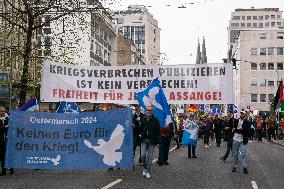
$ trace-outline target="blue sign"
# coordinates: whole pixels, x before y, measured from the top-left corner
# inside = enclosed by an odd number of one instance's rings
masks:
[[[133,146],[132,117],[130,109],[120,109],[118,110],[92,112],[86,112],[78,114],[53,113],[39,112],[30,112],[12,111],[10,115],[10,119],[8,135],[6,158],[6,167],[33,169],[91,169],[115,167],[124,168],[129,168],[133,166]]]

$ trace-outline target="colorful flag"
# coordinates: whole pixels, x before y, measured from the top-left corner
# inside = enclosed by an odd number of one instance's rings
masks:
[[[57,109],[57,113],[81,113],[81,111],[77,104],[78,103],[72,102],[61,101],[59,107]]]
[[[212,113],[215,114],[221,114],[221,109],[216,106],[214,106],[211,110]]]
[[[227,107],[227,109],[233,111],[234,113],[238,113],[238,107],[234,104],[228,104]]]
[[[160,81],[156,78],[151,82],[147,88],[142,91],[137,93],[136,95],[136,99],[137,99],[141,107],[146,111],[147,106],[152,106],[153,108],[153,115],[159,120],[160,126],[162,128],[169,124],[173,122],[172,116],[168,103],[161,86]]]
[[[281,111],[284,111],[284,90],[283,92],[284,89],[282,79],[280,82],[280,96],[279,96]]]
[[[27,100],[26,101],[24,104],[17,108],[19,109],[16,110],[21,111],[29,111],[33,112],[39,109],[38,104],[38,102],[36,98],[34,97],[31,98]]]
[[[200,108],[200,112],[205,112],[205,108],[204,104],[201,104]]]

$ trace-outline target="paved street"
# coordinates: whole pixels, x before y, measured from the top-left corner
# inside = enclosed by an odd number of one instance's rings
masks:
[[[5,189],[12,188],[69,188],[102,188],[113,182],[117,183],[112,188],[120,189],[131,188],[169,189],[174,188],[214,188],[219,189],[236,188],[249,189],[253,188],[252,183],[256,184],[259,189],[280,189],[284,188],[284,182],[283,178],[284,168],[284,147],[266,142],[251,142],[248,147],[249,157],[249,175],[243,174],[240,169],[235,173],[231,173],[231,157],[224,164],[219,158],[224,152],[225,148],[223,143],[221,148],[216,147],[214,142],[209,148],[204,148],[203,141],[199,141],[197,152],[198,159],[187,159],[187,147],[182,147],[177,150],[170,151],[169,166],[160,167],[155,163],[153,168],[152,179],[148,179],[142,177],[142,167],[136,163],[134,172],[131,170],[121,170],[107,171],[103,170],[95,171],[91,170],[77,171],[61,171],[39,170],[16,170],[16,174],[13,176],[0,177],[0,186]]]

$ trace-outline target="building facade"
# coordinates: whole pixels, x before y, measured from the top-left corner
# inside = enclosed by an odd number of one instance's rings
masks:
[[[88,6],[93,6],[93,3],[96,3],[94,11],[87,13],[86,12],[80,13],[76,13],[66,16],[43,27],[40,35],[42,43],[42,51],[41,56],[48,56],[60,62],[71,62],[88,66],[113,66],[117,64],[117,35],[113,19],[107,11],[97,0],[92,3],[88,2]],[[45,14],[43,20],[49,19],[54,15],[50,14]]]
[[[145,57],[146,62],[147,66],[152,64],[159,65],[160,63],[160,55],[161,57],[160,48],[160,29],[158,26],[158,22],[148,10],[145,6],[141,5],[133,5],[128,7],[128,10],[116,11],[113,16],[116,20],[117,26],[119,31],[121,31],[126,38],[131,39],[136,46],[140,51],[143,57]]]
[[[117,42],[117,65],[121,66],[124,65],[145,65],[145,59],[142,55],[138,48],[136,46],[131,39],[126,38],[121,32],[118,33]]]
[[[263,111],[270,111],[270,106],[269,102],[274,98],[278,87],[278,83],[284,76],[283,66],[284,62],[284,56],[283,52],[284,46],[284,21],[282,18],[282,13],[276,8],[254,9],[237,9],[232,14],[232,18],[228,29],[229,33],[229,60],[235,58],[237,63],[234,72],[234,86],[235,104],[241,109],[247,109]]]

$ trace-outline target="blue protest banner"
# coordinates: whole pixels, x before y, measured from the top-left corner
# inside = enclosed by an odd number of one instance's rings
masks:
[[[30,112],[12,111],[10,115],[10,121],[8,135],[6,158],[6,167],[33,169],[91,169],[115,167],[125,168],[129,168],[133,166],[133,148],[132,117],[130,108],[117,110],[90,112],[86,112],[78,114],[53,113],[39,112]]]

